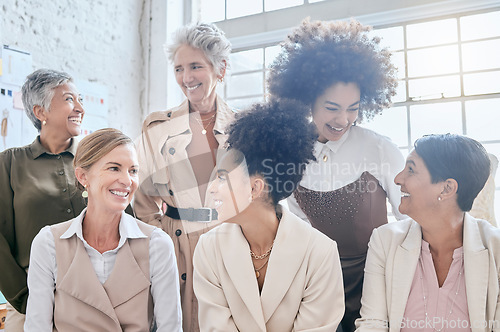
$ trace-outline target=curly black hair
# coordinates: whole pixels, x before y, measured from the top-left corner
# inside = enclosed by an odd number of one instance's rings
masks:
[[[396,68],[390,61],[391,54],[387,49],[379,47],[380,37],[369,38],[368,33],[371,29],[354,20],[347,22],[340,21],[334,22],[310,21],[306,18],[300,26],[293,31],[281,45],[281,53],[271,65],[271,71],[268,81],[269,91],[273,97],[296,99],[312,107],[317,98],[323,94],[326,89],[339,82],[348,83],[352,82],[357,84],[361,92],[361,102],[358,120],[365,118],[369,119],[390,105],[391,97],[395,95],[395,89],[397,85]]]
[[[314,160],[313,149],[316,138],[315,127],[306,116],[306,106],[295,101],[275,99],[267,103],[255,104],[245,111],[238,114],[236,121],[232,123],[228,129],[229,135],[227,142],[229,150],[235,149],[241,152],[245,158],[250,176],[259,175],[263,177],[266,182],[271,203],[275,206],[281,200],[291,195],[298,185],[308,162]]]

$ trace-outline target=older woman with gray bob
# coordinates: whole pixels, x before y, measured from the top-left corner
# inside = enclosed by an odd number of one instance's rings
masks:
[[[0,153],[0,265],[4,273],[0,273],[0,290],[5,296],[8,302],[8,308],[5,331],[23,331],[24,317],[28,297],[27,272],[29,265],[30,249],[33,238],[44,226],[58,223],[75,217],[86,207],[80,191],[76,187],[72,164],[77,144],[74,139],[81,131],[80,127],[84,112],[81,98],[71,76],[66,73],[48,69],[40,69],[29,75],[22,88],[23,103],[28,117],[39,132],[37,138],[27,146],[8,149]]]
[[[219,224],[216,211],[206,207],[206,201],[210,203],[208,185],[215,175],[214,169],[219,160],[227,138],[226,127],[234,120],[234,112],[216,92],[216,85],[222,83],[228,67],[231,46],[224,33],[213,24],[197,23],[182,27],[176,32],[173,43],[165,48],[174,67],[175,79],[187,99],[181,104],[171,109],[150,114],[143,123],[141,141],[138,147],[141,183],[135,197],[134,206],[137,217],[147,223],[160,227],[173,238],[178,264],[183,315],[183,330],[188,331],[198,331],[197,304],[193,291],[193,271],[192,258],[199,236]]]

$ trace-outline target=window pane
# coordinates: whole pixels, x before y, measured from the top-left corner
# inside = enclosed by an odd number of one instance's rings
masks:
[[[268,47],[265,48],[265,67],[267,68],[273,62],[280,52],[281,51],[281,47],[278,45],[274,46]]]
[[[235,73],[252,70],[259,70],[263,69],[263,49],[261,48],[256,49],[234,53],[230,54],[230,61],[232,72]]]
[[[409,91],[410,99],[415,100],[437,99],[439,98],[460,96],[460,75],[456,75],[452,76],[440,77],[433,78],[419,79],[409,80]]]
[[[465,41],[469,40],[492,37],[496,36],[500,36],[500,10],[499,11],[481,14],[462,17],[460,20],[461,30],[461,39]]]
[[[437,47],[419,50],[411,51],[408,52],[408,67],[409,77],[415,77],[431,75],[435,75],[451,73],[455,73],[459,71],[458,52],[458,45],[453,45],[451,46]]]
[[[404,43],[403,28],[402,26],[393,27],[384,29],[379,29],[371,31],[370,34],[372,36],[378,36],[382,38],[380,43],[381,47],[386,47],[393,51],[396,50],[400,50],[404,48]]]
[[[400,80],[401,79],[405,77],[405,67],[404,52],[402,51],[398,52],[396,52],[392,54],[391,60],[393,64],[397,67],[397,72],[398,70],[397,76]]]
[[[325,1],[326,0],[310,0],[307,2],[312,3],[313,3]]]
[[[253,97],[251,98],[231,99],[230,98],[227,102],[229,106],[239,111],[242,111],[248,109],[252,104],[260,102],[264,102],[262,97]]]
[[[229,78],[228,82],[227,91],[227,97],[230,98],[237,97],[241,97],[251,95],[263,94],[263,75],[262,71],[257,73],[248,74],[240,75],[233,75]]]
[[[500,39],[496,39],[498,40],[493,40],[463,44],[462,46],[463,68],[464,71],[468,71],[485,69],[496,68],[500,68]]]
[[[427,134],[442,134],[447,133],[462,134],[462,124],[461,107],[460,102],[452,102],[448,103],[441,103],[422,105],[417,105],[410,108],[411,131],[412,145],[415,140]]]
[[[263,11],[262,4],[262,0],[248,0],[244,1],[238,0],[227,0],[227,18],[230,19],[260,13]]]
[[[407,25],[407,47],[410,48],[435,45],[454,42],[457,42],[457,23],[456,19],[445,19],[447,20],[442,20],[423,23]]]
[[[500,140],[500,135],[498,132],[498,123],[500,123],[500,99],[486,99],[482,100],[477,100],[465,102],[466,117],[467,135],[481,141],[486,140]]]
[[[465,95],[471,95],[491,93],[495,93],[500,92],[500,71],[494,71],[490,72],[472,74],[468,74],[464,75],[464,91]]]
[[[362,127],[368,128],[382,135],[389,137],[393,142],[399,146],[407,146],[408,142],[407,119],[406,107],[395,107],[384,110],[381,114],[377,115],[370,121],[366,121],[361,124]]]
[[[200,6],[200,12],[202,20],[208,22],[212,22],[221,21],[225,19],[225,0],[203,0],[205,1],[200,1],[201,5]]]
[[[304,0],[265,0],[265,11],[269,11],[286,8],[294,6],[301,5],[304,3]]]
[[[400,102],[405,102],[407,98],[406,97],[406,82],[404,81],[399,81],[396,90],[396,95],[392,97],[392,101],[393,103]]]

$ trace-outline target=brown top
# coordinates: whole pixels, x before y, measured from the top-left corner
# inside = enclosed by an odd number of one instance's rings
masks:
[[[313,226],[337,242],[340,258],[344,257],[366,255],[369,240],[373,229],[388,222],[387,221],[386,194],[376,178],[368,172],[363,172],[359,179],[337,190],[326,192],[313,191],[300,186],[294,193],[297,202],[306,215]]]
[[[18,312],[25,313],[28,293],[26,270],[29,264],[31,243],[38,232],[45,226],[59,223],[75,217],[85,208],[85,202],[81,195],[81,191],[77,187],[72,163],[77,146],[76,140],[72,139],[71,145],[64,151],[58,154],[53,154],[44,148],[38,136],[32,144],[22,147],[11,148],[0,153],[0,270],[8,273],[0,273],[0,290],[9,302]]]

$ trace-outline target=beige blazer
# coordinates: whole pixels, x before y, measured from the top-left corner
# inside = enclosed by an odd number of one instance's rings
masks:
[[[420,254],[422,236],[421,227],[411,219],[390,223],[374,230],[370,240],[368,254],[365,267],[365,275],[362,300],[361,317],[356,322],[357,331],[399,331]],[[472,326],[472,331],[500,331],[499,277],[500,261],[500,230],[492,226],[488,222],[474,218],[466,214],[464,222],[463,248],[466,289],[470,322]],[[478,327],[485,322],[494,322],[497,329]]]
[[[201,200],[195,175],[187,154],[186,148],[191,141],[192,135],[189,125],[189,105],[186,99],[182,104],[167,111],[155,112],[149,115],[144,122],[141,138],[137,145],[140,168],[139,176],[141,183],[135,195],[133,206],[137,217],[142,221],[161,228],[170,235],[173,241],[177,259],[180,282],[181,301],[183,316],[183,330],[193,332],[198,331],[197,320],[197,305],[192,286],[193,275],[192,258],[199,236],[219,224],[218,220],[210,222],[193,222],[172,219],[164,215],[161,210],[164,202],[174,207],[189,208],[200,208],[204,206]],[[225,143],[227,139],[226,128],[234,120],[235,112],[217,95],[217,114],[214,126],[214,135],[219,144],[217,155],[217,162],[225,150]],[[206,202],[211,198],[207,188]],[[212,171],[211,179],[215,178],[216,171]],[[211,151],[207,141],[206,151]]]
[[[344,313],[344,300],[342,274],[336,243],[283,208],[283,213],[269,260],[264,284],[260,296],[248,244],[238,224],[225,223],[205,234],[201,237],[194,254],[194,288],[199,304],[199,322],[201,331],[249,331],[253,332],[320,331],[335,331]]]

